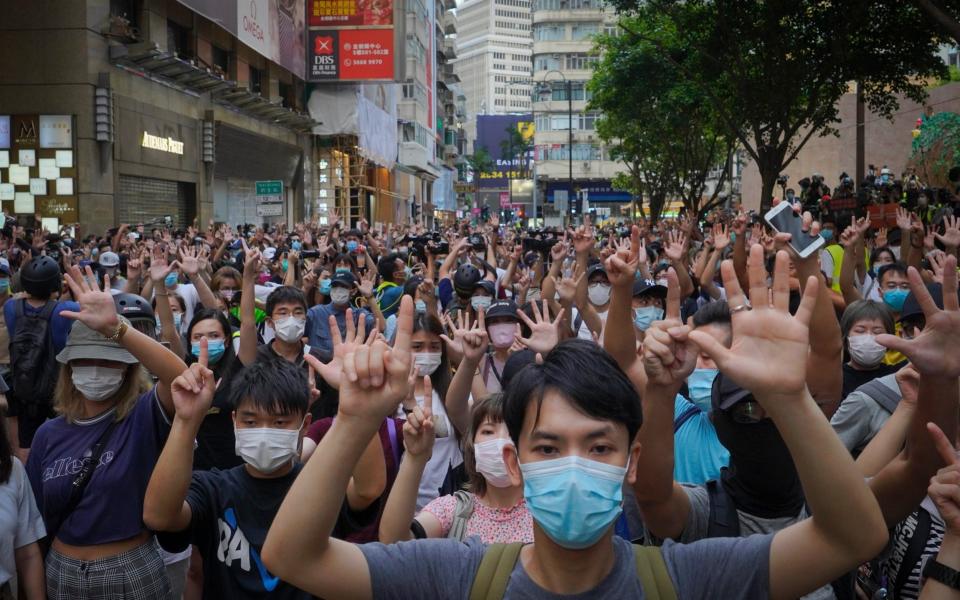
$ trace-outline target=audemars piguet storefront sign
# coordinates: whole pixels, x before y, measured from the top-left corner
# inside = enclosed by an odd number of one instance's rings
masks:
[[[72,147],[72,117],[69,115],[39,115],[39,142],[40,148],[57,149],[67,149]]]
[[[183,156],[184,150],[184,142],[175,139],[171,137],[163,137],[152,134],[144,130],[141,140],[141,147]]]

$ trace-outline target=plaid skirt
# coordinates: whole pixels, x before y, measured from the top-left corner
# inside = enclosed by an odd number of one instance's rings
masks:
[[[164,565],[155,543],[151,541],[135,549],[113,556],[90,561],[83,561],[68,557],[51,548],[46,559],[46,587],[48,600],[167,600],[170,588]]]

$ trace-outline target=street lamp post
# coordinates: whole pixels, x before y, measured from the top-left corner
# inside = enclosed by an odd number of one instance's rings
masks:
[[[557,70],[550,70],[545,73],[538,90],[541,101],[545,101],[552,96],[552,86],[548,85],[548,77],[555,72],[563,82],[568,104],[568,109],[567,113],[568,119],[568,201],[567,214],[563,215],[565,223],[569,217],[571,205],[575,207],[574,201],[573,174],[573,160],[572,156],[573,144],[573,125],[572,118],[573,114],[572,101],[572,82],[565,77],[563,73]]]

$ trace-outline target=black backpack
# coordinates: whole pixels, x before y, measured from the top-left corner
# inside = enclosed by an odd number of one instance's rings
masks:
[[[16,329],[10,341],[10,365],[13,376],[13,390],[19,406],[25,411],[27,416],[35,417],[49,413],[58,373],[58,365],[54,351],[50,321],[57,303],[49,300],[39,313],[29,315],[25,311],[26,299],[19,299],[15,304]]]

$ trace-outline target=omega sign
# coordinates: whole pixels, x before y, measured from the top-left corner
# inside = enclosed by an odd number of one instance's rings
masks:
[[[169,137],[162,137],[153,135],[144,130],[141,143],[141,147],[155,150],[179,155],[183,155],[184,151],[184,142],[179,141]]]
[[[262,27],[258,22],[257,5],[255,0],[251,0],[249,15],[243,15],[242,19],[242,23],[244,31],[255,39],[261,42],[264,42],[264,32]]]

